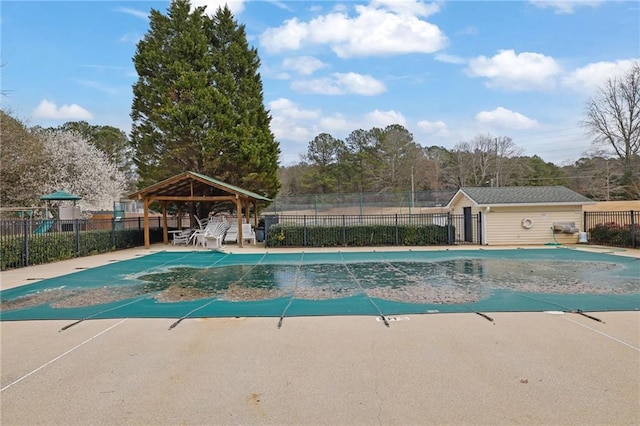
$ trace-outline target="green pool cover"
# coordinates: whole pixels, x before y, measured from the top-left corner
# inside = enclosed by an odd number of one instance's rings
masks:
[[[1,320],[141,318],[255,317],[343,315],[393,315],[429,313],[533,311],[583,311],[640,310],[640,259],[556,247],[543,249],[367,252],[232,254],[217,252],[161,252],[77,272],[0,292],[2,303]]]

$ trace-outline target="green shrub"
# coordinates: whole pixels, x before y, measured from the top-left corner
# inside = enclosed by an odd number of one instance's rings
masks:
[[[119,249],[144,246],[144,234],[142,229],[124,229],[122,230],[99,230],[83,231],[78,233],[72,232],[55,232],[44,234],[30,234],[26,236],[22,235],[3,237],[0,241],[0,269],[4,270],[32,265],[44,264],[76,257],[81,257],[100,253],[104,253]],[[150,243],[163,242],[163,237],[162,229],[150,229]]]
[[[589,230],[590,234],[590,243],[621,247],[633,247],[633,237],[632,230],[630,225],[624,226],[611,221],[611,223],[599,224]]]
[[[386,246],[403,245],[408,246],[448,244],[446,226],[430,225],[425,226],[407,225],[368,225],[343,227],[339,226],[309,226],[276,224],[269,227],[266,244],[270,247],[311,247],[374,246]]]

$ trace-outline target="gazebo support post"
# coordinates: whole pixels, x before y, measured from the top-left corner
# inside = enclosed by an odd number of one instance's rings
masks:
[[[177,203],[177,208],[176,225],[178,230],[182,230],[182,203]]]
[[[242,202],[240,198],[236,195],[236,208],[237,212],[238,234],[238,247],[241,248],[243,247],[243,242],[242,237],[243,239],[242,228]]]
[[[163,241],[166,246],[169,243],[168,238],[168,232],[167,211],[167,203],[166,201],[162,201],[162,211],[163,231]]]
[[[197,224],[196,223],[194,218],[197,217],[196,212],[196,203],[192,201],[192,202],[189,203],[189,227],[191,228],[195,228]],[[181,221],[181,225],[182,223],[182,219]]]
[[[254,225],[254,229],[257,230],[258,224],[258,218],[257,201],[253,200],[252,199],[251,204],[253,204],[253,209]]]
[[[250,202],[248,198],[247,197],[244,201],[244,205],[246,218],[245,219],[245,223],[250,223],[250,216],[251,213],[250,208]]]
[[[150,244],[149,221],[149,211],[150,199],[148,198],[144,198],[144,215],[143,220],[144,232],[144,240],[145,248],[149,249],[150,248]]]

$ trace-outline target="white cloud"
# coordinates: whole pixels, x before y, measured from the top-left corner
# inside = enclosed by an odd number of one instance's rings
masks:
[[[491,58],[480,56],[470,60],[466,73],[472,77],[485,77],[490,81],[486,84],[490,87],[500,87],[511,90],[527,90],[546,89],[555,86],[556,77],[563,71],[553,58],[539,53],[525,52],[517,54],[512,50],[502,50]]]
[[[214,15],[219,7],[224,7],[225,3],[230,10],[235,16],[239,14],[244,10],[244,6],[245,0],[191,0],[192,9],[203,6],[206,6],[205,12],[210,15]]]
[[[300,74],[305,75],[311,75],[316,71],[323,68],[327,67],[328,65],[316,58],[312,56],[299,56],[297,57],[287,58],[283,60],[282,66],[286,69],[290,69],[294,70]]]
[[[104,93],[111,94],[116,94],[117,90],[113,88],[106,86],[102,83],[90,80],[78,80],[78,81],[81,85],[95,89]]]
[[[488,125],[493,127],[513,129],[528,129],[538,127],[537,121],[531,119],[521,114],[502,107],[499,107],[492,111],[482,111],[476,115],[476,121],[480,124]]]
[[[442,53],[440,53],[435,55],[435,59],[440,62],[455,64],[462,64],[466,63],[466,59],[463,58],[455,55],[448,54]]]
[[[286,4],[287,3],[283,1],[273,0],[264,0],[267,2],[281,9],[289,11],[293,11],[293,9]]]
[[[332,95],[355,94],[369,96],[380,94],[386,91],[384,83],[370,76],[351,72],[352,73],[334,73],[329,77],[310,80],[304,80],[292,82],[292,89],[299,92]]]
[[[364,117],[367,124],[364,128],[377,127],[385,127],[394,124],[398,124],[403,126],[406,124],[406,120],[403,115],[399,112],[391,110],[392,111],[381,111],[377,109],[367,114]]]
[[[302,109],[296,104],[290,100],[285,98],[280,98],[273,101],[269,102],[269,108],[272,113],[276,113],[281,116],[285,116],[289,119],[316,119],[320,117],[320,112],[317,110]]]
[[[87,110],[76,104],[58,106],[54,103],[44,99],[40,103],[33,111],[32,114],[35,118],[67,120],[87,120],[93,118],[93,115]]]
[[[474,36],[478,34],[478,29],[476,26],[470,25],[460,30],[455,33],[456,36]]]
[[[137,44],[143,39],[143,35],[142,35],[138,33],[127,33],[123,35],[119,38],[119,42]]]
[[[616,77],[620,77],[627,73],[634,63],[638,63],[640,58],[634,58],[636,59],[619,60],[615,62],[602,62],[592,63],[577,69],[572,72],[567,74],[563,79],[563,84],[568,87],[589,92],[595,91],[599,88],[603,87],[607,80]]]
[[[385,8],[393,12],[403,15],[427,17],[440,11],[440,7],[439,3],[435,2],[428,4],[415,0],[405,0],[401,1],[395,0],[372,0],[370,4],[371,6]]]
[[[148,20],[149,15],[148,11],[142,11],[135,9],[125,7],[121,7],[116,9],[116,11],[130,15],[144,20]]]
[[[398,2],[387,0],[383,1],[375,1],[368,5],[355,5],[356,17],[350,17],[345,11],[335,11],[315,18],[305,23],[295,18],[288,20],[279,27],[267,29],[260,37],[261,44],[267,51],[276,52],[301,49],[308,45],[329,45],[338,56],[344,58],[359,56],[389,55],[409,53],[433,53],[443,48],[447,44],[447,39],[437,26],[421,19],[417,16],[436,12],[438,7],[415,2]]]
[[[431,122],[426,120],[422,120],[417,123],[417,127],[422,130],[426,133],[438,136],[449,136],[449,131],[448,126],[442,121],[437,121]]]
[[[291,79],[291,75],[285,72],[278,72],[270,77],[276,80],[287,80]]]
[[[319,122],[319,126],[323,131],[328,133],[337,132],[343,133],[355,130],[351,128],[352,122],[345,117],[345,116],[341,114],[337,114],[330,117],[323,117]]]
[[[311,127],[306,123],[315,121],[320,118],[320,111],[316,110],[304,109],[290,100],[285,98],[280,98],[268,103],[272,119],[270,127],[276,139],[298,142],[309,142],[315,135]]]
[[[578,7],[597,7],[605,1],[603,0],[530,0],[530,3],[540,8],[550,8],[554,9],[556,14],[573,14]]]

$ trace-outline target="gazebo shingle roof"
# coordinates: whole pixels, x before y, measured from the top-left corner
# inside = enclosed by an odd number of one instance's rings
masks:
[[[202,174],[190,171],[188,171],[169,178],[129,195],[129,199],[140,199],[144,197],[159,197],[166,196],[192,198],[200,199],[204,197],[226,196],[232,194],[258,201],[271,201],[271,199],[259,194],[218,180]]]

